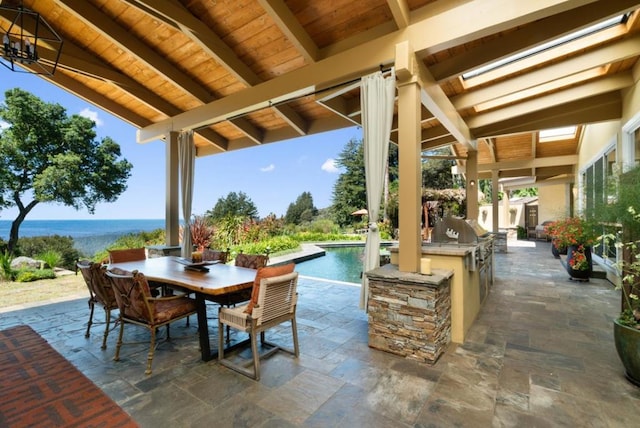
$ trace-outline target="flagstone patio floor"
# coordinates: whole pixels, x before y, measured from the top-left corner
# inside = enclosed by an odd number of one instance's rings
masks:
[[[627,382],[612,339],[612,321],[619,307],[619,295],[606,279],[592,279],[586,283],[571,282],[559,261],[552,257],[548,243],[539,241],[509,242],[509,252],[495,255],[496,279],[493,289],[463,345],[452,344],[434,366],[420,364],[367,347],[367,315],[359,309],[359,286],[303,277],[299,283],[298,323],[301,353],[298,359],[281,352],[262,362],[262,379],[257,383],[214,362],[201,362],[194,316],[189,327],[182,322],[172,328],[172,340],[157,347],[151,376],[144,376],[148,338],[147,331],[130,326],[125,327],[126,340],[144,343],[123,346],[120,362],[112,361],[118,331],[110,333],[107,350],[100,350],[103,325],[93,325],[90,339],[84,337],[88,313],[86,298],[0,312],[0,330],[18,324],[29,324],[144,427],[442,427],[526,427],[577,426],[612,427],[635,426],[638,420],[640,389]],[[275,341],[291,342],[290,327],[286,324],[268,337]],[[216,320],[209,321],[212,343],[216,343]],[[96,309],[96,317],[101,320],[104,312]],[[217,312],[213,304],[209,314]]]

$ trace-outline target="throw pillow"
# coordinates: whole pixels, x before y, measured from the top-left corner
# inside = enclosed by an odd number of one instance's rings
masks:
[[[263,278],[267,278],[279,276],[294,272],[295,263],[290,263],[290,264],[278,266],[261,267],[257,271],[253,286],[252,291],[251,299],[246,308],[244,312],[250,314],[251,314],[254,307],[258,303],[258,299],[260,287],[260,283]]]

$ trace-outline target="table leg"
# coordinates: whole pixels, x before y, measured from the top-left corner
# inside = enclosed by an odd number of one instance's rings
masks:
[[[204,296],[200,293],[196,293],[196,301],[199,335],[199,339],[201,350],[201,359],[204,361],[209,361],[215,358],[211,353],[209,337],[207,317],[206,302]]]

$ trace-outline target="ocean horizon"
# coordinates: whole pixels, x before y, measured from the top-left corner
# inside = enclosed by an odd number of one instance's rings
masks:
[[[19,237],[54,236],[71,236],[74,240],[74,247],[86,256],[92,256],[108,246],[120,237],[126,234],[152,231],[160,228],[165,229],[165,219],[91,219],[69,220],[33,220],[25,219],[21,225],[19,231]],[[6,241],[9,237],[12,220],[0,220],[0,238]]]

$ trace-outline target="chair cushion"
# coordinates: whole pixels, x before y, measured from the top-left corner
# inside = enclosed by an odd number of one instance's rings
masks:
[[[196,304],[195,300],[187,297],[177,299],[159,300],[154,301],[156,318],[156,322],[160,323],[189,314],[196,312]]]
[[[245,313],[251,314],[254,306],[257,305],[260,287],[260,283],[263,278],[267,278],[279,276],[294,272],[295,263],[291,263],[286,265],[263,267],[259,268],[257,271],[252,290],[251,299],[245,310]]]

